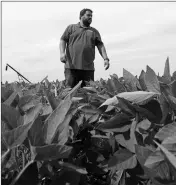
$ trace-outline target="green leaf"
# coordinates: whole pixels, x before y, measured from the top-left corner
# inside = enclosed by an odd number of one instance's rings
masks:
[[[29,122],[31,123],[28,123],[24,125],[18,127],[12,130],[8,131],[7,131],[4,133],[2,133],[3,137],[7,144],[9,149],[13,149],[11,148],[16,147],[22,144],[26,138],[29,130],[31,127],[33,123],[34,122]]]
[[[122,177],[124,170],[119,170],[115,173],[114,173],[111,179],[111,185],[119,185],[119,183]]]
[[[138,91],[136,90],[141,89],[141,87],[137,78],[128,71],[124,69],[123,70],[123,77],[125,81],[125,84],[128,84],[130,88],[131,91]]]
[[[57,98],[56,100],[54,93],[51,92],[49,88],[44,90],[45,95],[47,98],[52,108],[52,110],[55,110],[56,109],[60,102]]]
[[[139,113],[139,115],[146,118],[150,121],[153,122],[158,122],[155,120],[157,120],[156,116],[151,112],[148,110],[137,105],[133,105],[133,106],[137,113]]]
[[[52,112],[46,120],[44,124],[44,133],[45,141],[47,144],[51,144],[53,140],[57,133],[58,127],[64,120],[71,106],[72,102],[70,98],[68,98],[66,99],[61,101],[57,108]]]
[[[4,102],[3,103],[10,106],[13,102],[17,96],[18,95],[18,91],[17,93],[16,91],[12,93],[8,99]]]
[[[69,93],[64,99],[65,100],[62,100],[58,106],[47,119],[44,124],[44,129],[45,141],[47,144],[51,144],[58,132],[57,133],[59,125],[66,119],[66,116],[70,108],[72,103],[72,99],[74,95],[76,95],[78,89],[80,88],[82,81],[80,81]]]
[[[154,151],[146,147],[138,145],[135,145],[135,152],[138,160],[141,165],[144,166],[145,163],[147,159],[153,152]]]
[[[117,79],[119,78],[113,77],[112,79],[114,83],[116,89],[116,93],[126,92],[125,86]]]
[[[37,147],[31,146],[32,156],[33,160],[40,161],[46,161],[50,160],[61,159],[68,158],[72,150],[72,147],[64,145],[52,144],[50,145],[41,146]]]
[[[136,91],[134,92],[129,92],[119,93],[117,96],[121,98],[123,98],[129,101],[139,105],[143,105],[147,103],[151,100],[155,98],[159,97],[159,94],[155,92],[150,92],[140,91]]]
[[[176,157],[163,146],[158,143],[159,142],[154,141],[163,152],[166,156],[167,158],[170,162],[175,168],[176,170]]]
[[[174,122],[172,123],[167,125],[160,129],[155,136],[155,138],[157,138],[162,141],[166,138],[169,137],[174,136],[176,132],[176,122]]]
[[[176,98],[176,78],[175,81],[172,83],[171,88],[172,93],[175,98]]]
[[[113,97],[108,99],[102,104],[101,105],[100,107],[107,105],[112,105],[110,106],[117,105],[119,102],[116,96]]]
[[[44,141],[43,128],[43,124],[42,120],[40,116],[38,116],[35,120],[30,130],[29,129],[28,137],[32,146],[42,146],[44,145]]]
[[[27,124],[34,121],[37,117],[38,116],[42,109],[42,104],[40,103],[38,104],[27,111],[25,115],[24,116],[24,124]]]
[[[52,181],[51,185],[79,185],[79,181],[80,181],[81,174],[78,173],[74,171],[62,170],[59,172],[59,176],[58,174],[56,175],[55,176]]]
[[[168,96],[167,97],[167,98],[172,109],[175,110],[176,110],[176,98],[170,95]]]
[[[154,168],[158,165],[164,160],[164,157],[160,151],[157,150],[155,151],[149,156],[145,162],[145,164],[144,165],[149,168]]]
[[[146,91],[147,89],[145,82],[145,74],[144,70],[142,70],[140,75],[139,78],[139,82],[143,91]]]
[[[1,107],[1,120],[5,122],[6,123],[8,128],[11,129],[13,129],[17,127],[18,125],[18,120],[19,120],[21,116],[19,111],[12,107],[4,104],[2,102]]]
[[[115,116],[109,120],[100,124],[101,125],[98,125],[97,129],[105,131],[116,132],[123,132],[129,129],[130,128],[129,124],[130,118],[127,114],[123,113],[117,113],[116,116]]]
[[[137,128],[141,128],[145,130],[148,130],[150,128],[151,124],[151,122],[147,119],[143,119],[145,120],[140,121],[137,126]]]
[[[116,134],[115,138],[118,143],[127,149],[134,153],[135,153],[135,147],[136,141],[130,138],[129,140],[125,140],[124,136],[121,134],[117,135]]]
[[[145,83],[147,87],[148,91],[153,92],[160,93],[160,85],[156,75],[154,71],[148,66],[147,65],[147,69],[145,77]]]
[[[134,117],[135,115],[135,110],[132,104],[127,100],[123,98],[121,98],[117,96],[119,102],[117,106],[125,113],[129,115]]]
[[[41,97],[36,95],[26,95],[28,96],[24,96],[20,98],[18,106],[21,107],[19,108],[25,112],[31,108],[34,107],[39,103],[40,103]]]
[[[161,119],[160,123],[165,125],[165,122],[167,117],[170,110],[169,108],[169,104],[163,94],[162,94],[159,99],[160,103],[160,105],[162,112],[162,121]]]
[[[136,156],[128,150],[126,149],[121,149],[114,153],[114,154],[110,159],[108,162],[108,167],[111,168],[115,168],[115,170],[121,170],[130,169],[134,168],[137,164]]]
[[[75,171],[81,174],[87,174],[88,172],[87,173],[86,168],[82,168],[74,165],[70,163],[60,161],[58,162],[61,167],[64,168]]]
[[[84,88],[87,92],[92,93],[97,93],[97,90],[93,87],[83,87],[83,90]]]
[[[168,56],[165,64],[164,75],[163,76],[167,81],[167,83],[170,83],[171,81],[170,69],[169,62],[169,58]]]
[[[168,137],[165,139],[164,140],[162,143],[162,145],[167,144],[176,144],[176,135],[174,135],[169,137]]]
[[[11,154],[11,150],[9,148],[7,151],[2,154],[1,159],[1,168],[3,169],[6,165],[10,158]]]
[[[29,185],[37,185],[38,183],[38,171],[36,162],[30,161],[31,162],[27,163],[25,167],[21,170],[19,174],[15,177],[10,185],[24,185],[22,184]]]
[[[14,92],[12,88],[10,87],[2,86],[1,84],[1,101],[3,102],[7,100],[13,92]]]
[[[74,115],[75,115],[77,110],[76,109],[72,109],[74,110],[69,111],[65,118],[63,122],[58,126],[57,133],[56,135],[58,135],[58,139],[57,140],[58,144],[62,145],[66,143],[68,139],[69,135],[69,124],[73,116]]]

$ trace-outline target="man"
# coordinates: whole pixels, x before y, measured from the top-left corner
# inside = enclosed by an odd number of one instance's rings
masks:
[[[99,33],[95,28],[91,27],[90,26],[90,25],[92,21],[92,15],[93,11],[89,9],[83,9],[80,13],[80,22],[77,24],[72,24],[67,27],[62,36],[60,42],[60,58],[61,62],[65,63],[65,78],[67,87],[74,87],[78,82],[82,80],[83,82],[81,87],[85,86],[85,81],[90,81],[90,80],[94,81],[94,71],[95,47],[96,45],[100,54],[104,60],[104,66],[106,71],[109,67],[109,59],[107,55],[105,47],[101,39],[101,37]]]

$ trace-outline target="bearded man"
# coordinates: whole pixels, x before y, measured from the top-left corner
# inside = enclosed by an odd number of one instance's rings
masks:
[[[68,26],[61,37],[60,42],[60,58],[61,62],[65,64],[65,69],[64,73],[65,73],[66,86],[69,87],[73,88],[78,82],[82,80],[83,82],[81,87],[85,86],[85,81],[90,81],[90,80],[94,81],[94,73],[95,69],[94,68],[95,50],[95,46],[97,47],[100,54],[104,60],[104,66],[106,71],[109,67],[110,65],[109,63],[109,59],[107,55],[105,47],[103,43],[99,31],[89,25],[92,23],[92,15],[93,11],[89,9],[84,9],[80,11],[80,22],[76,24],[72,24]]]

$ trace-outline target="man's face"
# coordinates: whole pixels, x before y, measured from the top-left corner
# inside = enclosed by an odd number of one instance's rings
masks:
[[[82,19],[84,25],[89,26],[92,22],[92,13],[90,11],[86,11],[86,13],[82,16],[81,20]]]

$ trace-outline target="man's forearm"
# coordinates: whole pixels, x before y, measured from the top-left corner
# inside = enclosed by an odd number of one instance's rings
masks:
[[[63,54],[65,53],[66,46],[66,42],[64,40],[60,40],[60,53]]]
[[[99,52],[103,59],[104,59],[108,58],[104,44],[100,45],[97,46],[97,47],[99,51]]]

